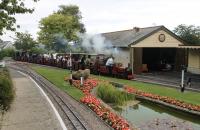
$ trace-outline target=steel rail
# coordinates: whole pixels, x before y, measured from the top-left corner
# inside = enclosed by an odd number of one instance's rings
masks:
[[[25,69],[26,68],[22,69],[21,68],[23,67],[18,68],[13,66],[9,66],[10,68],[21,71],[27,74],[33,78],[38,84],[48,92],[55,101],[60,108],[64,113],[71,123],[73,127],[73,129],[80,130],[90,130],[90,129],[84,121],[80,119],[80,118],[77,112],[75,112],[73,107],[69,104],[67,104],[64,100],[59,94],[58,92],[54,90],[37,75],[32,72]],[[67,125],[69,125],[68,123]]]

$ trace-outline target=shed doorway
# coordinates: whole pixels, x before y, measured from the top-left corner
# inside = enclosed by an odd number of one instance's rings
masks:
[[[148,68],[148,71],[170,71],[174,70],[175,67],[177,48],[143,48],[142,55],[142,64]]]

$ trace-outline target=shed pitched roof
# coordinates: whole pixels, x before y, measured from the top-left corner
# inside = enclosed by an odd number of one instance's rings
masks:
[[[152,26],[154,27],[139,28],[139,31],[135,31],[137,30],[133,28],[133,29],[118,31],[114,32],[102,33],[101,35],[106,38],[106,40],[110,41],[111,42],[113,46],[120,47],[127,47],[131,44],[136,44],[140,41],[146,38],[151,35],[160,30],[163,30],[167,32],[172,36],[184,44],[187,44],[182,39],[172,32],[165,27],[163,26]]]

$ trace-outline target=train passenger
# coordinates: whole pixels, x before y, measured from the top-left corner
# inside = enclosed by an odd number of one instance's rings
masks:
[[[128,63],[128,67],[125,68],[125,75],[123,75],[127,78],[129,74],[132,74],[132,70],[131,65],[132,64]]]
[[[71,57],[66,57],[67,64],[67,68],[70,69],[71,65],[70,61],[71,63],[70,58]]]
[[[99,74],[100,63],[100,59],[99,56],[97,56],[94,62],[94,68],[95,72],[94,70],[95,74]]]
[[[107,67],[109,71],[109,72],[110,77],[112,74],[112,70],[114,62],[114,57],[112,56],[110,56],[107,61],[106,63],[106,67]]]
[[[81,63],[81,69],[84,70],[85,68],[86,62],[85,64],[86,60],[86,56],[84,55],[81,59],[80,65]]]
[[[86,67],[88,70],[90,68],[91,62],[91,56],[89,54],[85,61]]]

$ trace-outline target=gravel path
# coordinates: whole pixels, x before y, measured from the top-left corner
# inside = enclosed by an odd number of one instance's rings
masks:
[[[143,123],[140,125],[140,129],[145,130],[194,130],[189,122],[181,120],[174,119],[170,118],[165,118],[167,119],[158,119],[152,120],[148,122]]]

